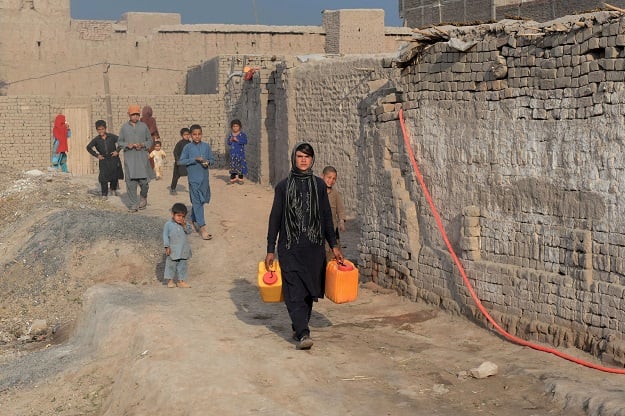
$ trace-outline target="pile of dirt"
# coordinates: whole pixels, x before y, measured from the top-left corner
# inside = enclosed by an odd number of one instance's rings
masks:
[[[3,260],[0,290],[3,295],[0,299],[0,358],[62,341],[70,331],[82,307],[82,297],[88,288],[98,282],[125,281],[138,285],[146,284],[148,280],[144,274],[134,274],[133,270],[141,269],[144,263],[163,265],[160,240],[163,220],[144,216],[134,216],[117,210],[105,201],[89,193],[85,185],[75,181],[68,174],[34,171],[19,173],[3,168],[0,172],[0,251]]]

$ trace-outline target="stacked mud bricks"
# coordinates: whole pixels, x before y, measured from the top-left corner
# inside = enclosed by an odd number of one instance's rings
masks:
[[[451,30],[451,37],[476,43],[464,52],[453,48],[445,37],[424,47],[403,69],[394,94],[378,97],[364,120],[363,155],[369,163],[359,171],[359,187],[364,215],[361,273],[411,298],[425,300],[485,322],[472,300],[449,253],[407,158],[399,126],[397,101],[404,110],[412,147],[452,245],[484,305],[509,332],[542,342],[575,347],[625,363],[625,300],[625,223],[622,214],[625,179],[624,106],[625,19],[619,14],[604,12],[573,17],[567,22],[553,22],[543,27],[510,22],[481,27],[477,36],[468,35],[474,28]],[[410,202],[417,205],[417,219],[404,215]]]
[[[544,22],[568,15],[592,11],[605,7],[603,1],[592,0],[472,0],[401,0],[399,4],[400,14],[408,27],[423,27],[448,23],[461,23],[497,21],[508,18],[523,19]],[[614,0],[609,2],[613,6],[625,8],[625,0]]]

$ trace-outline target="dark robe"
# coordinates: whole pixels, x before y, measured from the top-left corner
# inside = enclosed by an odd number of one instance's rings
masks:
[[[177,176],[179,177],[183,176],[187,176],[187,169],[185,165],[178,165],[177,161],[179,161],[182,154],[183,149],[186,145],[190,143],[190,140],[180,139],[174,148],[173,152],[174,160],[175,160],[174,167],[174,171],[177,172]]]
[[[101,138],[99,135],[93,138],[86,148],[89,153],[95,157],[101,155],[105,158],[99,161],[99,177],[98,179],[100,183],[109,182],[125,178],[124,177],[122,166],[119,156],[112,156],[112,153],[118,150],[117,145],[118,136],[107,132],[107,136],[106,140]]]
[[[285,208],[287,181],[286,179],[276,185],[274,200],[269,220],[268,235],[268,253],[274,253],[276,241],[279,234],[277,247],[280,266],[282,273],[285,300],[287,295],[297,298],[308,296],[315,300],[324,297],[326,260],[324,242],[317,244],[312,243],[305,233],[301,233],[298,239],[292,242],[287,249],[286,232]],[[321,234],[331,247],[335,247],[337,243],[335,234],[333,230],[332,215],[325,184],[321,178],[316,177],[320,216]],[[306,201],[306,189],[302,188],[298,190],[302,195],[301,201]],[[305,210],[311,207],[304,207]]]

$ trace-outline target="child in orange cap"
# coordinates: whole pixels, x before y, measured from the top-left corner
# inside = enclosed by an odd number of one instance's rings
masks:
[[[154,172],[150,167],[148,150],[152,145],[152,138],[146,124],[139,121],[141,109],[139,105],[131,105],[128,109],[129,121],[121,127],[117,144],[124,152],[124,165],[126,186],[129,203],[129,212],[135,212],[140,209],[145,209],[147,205],[147,198],[149,187],[149,181],[154,178]],[[137,197],[137,187],[140,186],[140,201]]]

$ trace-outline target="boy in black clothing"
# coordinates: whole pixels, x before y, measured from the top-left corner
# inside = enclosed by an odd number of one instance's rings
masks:
[[[110,183],[111,194],[118,196],[119,179],[124,179],[124,175],[119,156],[119,149],[117,144],[118,136],[107,132],[107,126],[105,120],[98,120],[95,124],[98,135],[92,139],[90,143],[85,148],[90,154],[98,159],[99,169],[99,175],[98,180],[101,186],[101,196],[107,200],[109,184]]]
[[[173,167],[173,173],[172,180],[170,188],[170,195],[177,195],[176,189],[177,183],[181,176],[187,176],[186,166],[181,166],[177,163],[182,153],[183,148],[190,142],[191,135],[189,129],[185,127],[180,130],[181,139],[179,141],[175,146],[173,153],[175,161]]]

